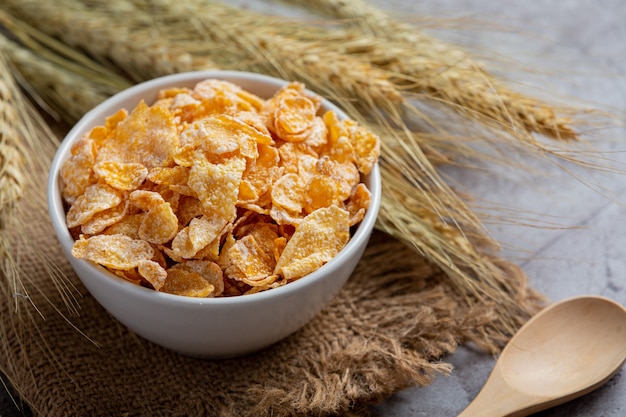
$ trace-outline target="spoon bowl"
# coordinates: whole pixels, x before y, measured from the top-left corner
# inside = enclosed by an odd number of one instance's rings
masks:
[[[503,350],[483,389],[459,417],[522,417],[552,407],[590,392],[608,381],[626,361],[626,309],[612,300],[598,296],[580,296],[561,301],[546,308],[529,320],[514,336]]]

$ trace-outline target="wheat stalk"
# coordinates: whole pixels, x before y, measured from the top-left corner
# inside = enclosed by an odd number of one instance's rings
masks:
[[[0,303],[14,308],[0,322],[0,354],[3,358],[0,369],[18,391],[25,381],[12,379],[17,375],[31,379],[36,372],[32,368],[31,358],[25,357],[26,350],[15,348],[24,342],[41,344],[52,357],[52,349],[46,346],[47,341],[39,335],[42,316],[42,303],[49,303],[53,310],[64,316],[78,313],[77,291],[73,284],[55,265],[56,260],[50,259],[41,234],[53,232],[41,227],[48,219],[44,180],[51,160],[58,146],[58,140],[38,113],[22,94],[13,75],[16,71],[10,64],[4,52],[0,49],[0,201],[0,299]],[[44,293],[40,287],[42,277],[29,274],[24,262],[35,262],[43,268],[42,272],[55,286],[60,298]],[[56,306],[52,299],[61,300],[64,306]],[[23,372],[13,372],[15,367],[19,367]]]
[[[99,64],[83,54],[19,20],[0,9],[0,22],[6,30],[0,34],[0,46],[25,82],[23,87],[30,88],[29,93],[44,107],[55,115],[60,114],[67,122],[72,123],[82,116],[86,110],[90,109],[118,91],[130,87],[131,83],[115,72]]]
[[[67,308],[75,312],[76,304],[73,294],[74,288],[56,269],[53,261],[47,258],[38,236],[42,232],[40,225],[48,219],[45,188],[40,178],[45,178],[50,163],[58,145],[58,140],[41,117],[22,94],[13,76],[15,69],[9,65],[4,53],[0,49],[0,119],[2,136],[0,140],[1,158],[0,170],[2,177],[0,192],[3,202],[0,214],[0,249],[2,253],[0,265],[0,286],[11,295],[12,300],[3,300],[15,303],[17,309],[21,300],[32,301],[28,294],[32,291],[38,291],[35,281],[38,277],[31,277],[23,273],[21,252],[27,250],[48,269],[49,275],[59,290]]]
[[[23,287],[15,272],[16,268],[9,249],[9,231],[14,223],[14,219],[18,216],[18,203],[24,193],[26,182],[25,174],[26,170],[26,163],[24,149],[20,137],[24,131],[23,126],[20,122],[20,115],[15,106],[16,96],[16,91],[10,79],[10,73],[2,55],[0,55],[0,260],[0,277],[7,281],[1,283],[8,284],[15,294]]]
[[[310,45],[312,54],[321,44],[327,56],[336,55],[356,58],[359,63],[369,63],[375,69],[385,69],[385,81],[394,83],[396,90],[411,99],[402,106],[410,114],[416,114],[420,124],[418,129],[426,129],[436,132],[420,142],[430,155],[442,160],[458,163],[453,156],[469,156],[480,162],[502,163],[502,159],[493,158],[492,150],[505,143],[532,151],[538,155],[606,171],[608,160],[589,149],[573,149],[571,141],[566,144],[537,140],[527,128],[516,124],[518,119],[524,119],[535,124],[535,130],[540,130],[558,119],[564,130],[568,119],[556,114],[581,115],[582,109],[553,107],[536,99],[525,96],[504,88],[505,94],[499,95],[498,91],[483,91],[479,94],[467,84],[483,88],[489,80],[485,78],[482,87],[476,81],[477,72],[471,68],[475,63],[459,49],[452,50],[451,46],[432,38],[432,42],[448,47],[440,52],[450,59],[458,52],[466,62],[465,71],[461,71],[462,64],[454,68],[440,66],[442,62],[430,60],[429,78],[417,80],[396,67],[400,64],[411,66],[411,62],[420,60],[422,67],[424,59],[416,54],[411,45],[399,44],[395,40],[369,34],[353,26],[345,26],[343,21],[333,22],[305,21],[255,13],[214,2],[194,2],[194,12],[199,12],[199,16],[193,16],[191,20],[207,20],[199,17],[213,13],[220,16],[220,20],[226,22],[255,38],[272,39],[289,46],[289,50]],[[450,84],[445,90],[457,98],[444,99],[431,87],[417,88],[433,82],[440,83],[432,73],[438,73],[445,78],[452,74],[462,79],[446,79]],[[484,149],[465,146],[465,140],[457,144],[447,141],[444,149],[437,149],[443,143],[439,138],[454,136],[458,139],[480,135],[482,141],[491,145]],[[214,40],[211,49],[217,55],[233,42],[231,36],[222,35],[221,40]],[[235,66],[257,70],[268,71],[253,63],[264,60],[252,59],[252,67],[240,63],[251,59],[239,56]],[[386,108],[389,104],[385,94],[369,95],[380,108]],[[508,116],[510,123],[503,123],[501,114],[486,115],[499,109],[513,112],[520,117]],[[173,29],[177,24],[169,21],[163,26],[171,25],[173,31],[184,31],[184,24],[195,28],[202,27],[202,23],[190,24],[187,18],[178,30]],[[221,61],[222,66],[233,67],[233,61]],[[470,106],[459,104],[472,95]],[[442,152],[448,152],[448,158],[440,159]],[[425,107],[430,107],[427,115],[421,109]],[[102,3],[102,0],[88,0],[93,3]],[[471,122],[477,120],[482,124],[477,126]],[[445,106],[432,106],[434,101]],[[526,111],[530,108],[536,109],[532,114]],[[610,170],[614,172],[619,168],[612,166]],[[571,138],[578,135],[570,130],[574,136],[564,135]],[[550,136],[553,132],[539,132]],[[334,6],[344,4],[332,2]],[[193,34],[195,30],[185,31]],[[469,158],[463,158],[465,164]]]
[[[525,133],[535,132],[557,139],[576,139],[579,135],[570,127],[571,119],[558,116],[553,107],[537,99],[529,97],[511,90],[485,70],[484,66],[471,58],[459,47],[429,36],[409,25],[398,21],[388,14],[363,0],[291,0],[336,18],[345,19],[358,26],[366,35],[391,41],[393,45],[388,45],[379,52],[387,57],[385,68],[411,77],[411,88],[415,91],[431,95],[472,117],[499,129],[506,129],[518,135]]]
[[[39,55],[0,35],[0,49],[4,51],[21,76],[51,109],[54,113],[59,115],[68,123],[74,122],[84,115],[86,111],[94,107],[116,92],[128,87],[130,83],[119,84],[119,88],[111,87],[103,88],[90,78],[86,78],[79,74],[67,70],[44,59]]]
[[[16,141],[18,133],[12,123],[17,119],[15,111],[9,104],[10,92],[4,84],[0,84],[0,229],[3,223],[2,219],[5,215],[10,216],[15,204],[22,195],[25,181],[23,174],[24,162],[22,153],[18,147]]]
[[[120,69],[131,76],[136,82],[162,75],[200,69],[214,69],[215,65],[190,45],[179,43],[177,39],[170,39],[158,31],[151,20],[138,11],[132,15],[132,26],[126,17],[128,13],[117,15],[109,15],[103,10],[94,10],[86,4],[80,1],[62,0],[51,2],[36,0],[5,0],[1,7],[50,36],[62,39],[67,45],[88,51],[94,57],[104,63],[112,62]],[[125,8],[128,4],[118,1],[112,2]],[[200,46],[195,48],[202,52],[205,48]]]

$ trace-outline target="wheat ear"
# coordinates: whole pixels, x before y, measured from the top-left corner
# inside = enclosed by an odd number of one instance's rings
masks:
[[[128,83],[121,85],[119,89],[108,88],[103,90],[91,79],[86,78],[78,74],[64,69],[44,59],[40,56],[0,35],[0,49],[4,50],[9,59],[26,82],[56,114],[60,115],[66,122],[73,123],[83,116],[86,111],[94,107],[116,92],[131,85]]]
[[[558,116],[552,106],[537,99],[515,92],[504,85],[487,71],[484,66],[471,58],[459,47],[429,36],[409,25],[398,21],[383,11],[363,0],[314,0],[308,1],[294,0],[292,1],[321,11],[336,18],[345,19],[357,25],[365,34],[392,42],[394,51],[389,56],[386,68],[411,77],[411,86],[414,91],[431,95],[463,113],[499,129],[506,129],[516,134],[535,132],[557,139],[576,139],[578,136],[571,126],[571,118]]]
[[[50,272],[50,277],[57,286],[68,309],[75,311],[76,305],[73,286],[54,266],[52,261],[45,256],[46,248],[42,247],[38,235],[42,232],[41,226],[48,218],[45,190],[45,186],[41,180],[48,172],[49,166],[58,146],[58,140],[40,115],[27,100],[19,88],[13,74],[17,72],[10,65],[4,53],[0,49],[0,77],[1,105],[0,120],[2,127],[2,149],[9,152],[3,152],[2,171],[5,180],[1,191],[4,203],[0,212],[0,250],[2,254],[0,265],[0,286],[12,294],[16,309],[24,299],[29,305],[32,301],[29,296],[30,291],[40,291],[32,283],[35,278],[24,273],[22,265],[23,251],[27,250]],[[13,195],[10,200],[3,197]]]
[[[85,50],[102,62],[112,62],[136,81],[140,81],[162,75],[200,69],[215,69],[213,62],[184,48],[190,45],[183,45],[156,32],[153,21],[136,10],[133,19],[134,25],[130,25],[126,14],[112,16],[101,10],[93,10],[84,2],[68,0],[59,0],[52,3],[38,0],[6,0],[2,6],[11,13],[50,36],[61,39],[70,46]]]
[[[42,322],[42,303],[46,303],[55,298],[53,294],[45,293],[40,288],[42,279],[51,279],[67,309],[63,313],[60,306],[53,306],[54,310],[62,314],[76,313],[78,293],[68,278],[61,273],[48,256],[48,249],[43,244],[47,239],[41,239],[41,233],[53,233],[44,227],[48,218],[45,193],[45,176],[50,161],[58,145],[58,141],[40,116],[21,92],[14,77],[15,70],[0,49],[0,276],[0,304],[13,307],[13,311],[6,309],[7,315],[0,320],[0,354],[3,358],[0,369],[19,392],[23,379],[12,379],[21,373],[14,372],[16,367],[27,371],[20,374],[29,379],[37,372],[32,368],[33,363],[19,347],[24,343],[44,344],[48,342],[38,337],[38,327]],[[41,266],[47,276],[32,276],[32,268],[25,269],[26,262],[34,262]]]
[[[7,216],[12,216],[12,212],[16,203],[22,195],[25,184],[24,171],[24,157],[18,143],[19,134],[15,126],[18,116],[15,112],[15,108],[11,105],[12,97],[12,92],[0,78],[0,229],[4,222],[1,220]]]

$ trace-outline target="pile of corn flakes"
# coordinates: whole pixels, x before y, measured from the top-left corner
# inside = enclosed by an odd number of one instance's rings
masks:
[[[242,295],[278,287],[311,273],[333,258],[349,242],[350,228],[361,221],[370,203],[370,192],[360,177],[369,173],[378,159],[380,148],[378,137],[352,120],[340,120],[332,110],[320,114],[321,98],[306,91],[301,83],[290,83],[266,101],[230,82],[207,78],[191,88],[173,88],[160,91],[156,102],[149,106],[142,101],[129,113],[124,108],[84,135],[74,146],[61,171],[62,195],[67,206],[66,223],[76,240],[72,252],[73,256],[99,264],[126,280],[158,291],[193,297],[212,297]]]

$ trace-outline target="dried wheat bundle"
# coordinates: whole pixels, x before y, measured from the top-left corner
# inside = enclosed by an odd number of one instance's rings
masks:
[[[489,253],[497,244],[491,241],[474,214],[440,176],[433,164],[451,158],[442,153],[440,148],[430,146],[438,136],[416,133],[407,128],[403,119],[408,105],[402,91],[390,79],[393,73],[370,63],[357,54],[347,54],[338,49],[339,42],[330,43],[289,36],[284,32],[279,34],[250,19],[237,20],[235,9],[214,1],[146,1],[62,0],[54,7],[45,6],[41,0],[7,1],[8,9],[50,36],[57,36],[69,45],[87,50],[101,60],[111,60],[128,72],[130,67],[136,80],[154,76],[154,66],[146,68],[133,62],[133,49],[126,50],[126,55],[112,53],[111,48],[95,47],[85,40],[97,38],[98,43],[123,48],[130,31],[101,30],[121,26],[132,29],[133,40],[142,46],[158,44],[170,45],[175,33],[178,44],[197,52],[199,57],[218,64],[223,68],[253,70],[305,82],[312,89],[336,101],[354,118],[376,130],[384,140],[381,162],[385,184],[384,200],[378,227],[407,242],[447,272],[462,293],[468,294],[468,303],[474,297],[498,300],[499,315],[497,328],[514,331],[526,315],[519,307],[520,288],[503,288],[504,277],[509,271],[503,270]],[[454,144],[448,143],[451,150],[448,155],[454,154]],[[203,49],[194,49],[194,45],[202,45]],[[426,155],[428,149],[435,150]]]
[[[469,300],[475,297],[497,300],[497,316],[493,327],[511,332],[522,321],[526,313],[518,302],[524,289],[503,286],[505,276],[511,273],[490,251],[498,245],[490,240],[476,216],[440,176],[433,164],[448,160],[464,148],[453,142],[443,129],[427,134],[409,129],[403,119],[408,105],[404,92],[411,79],[389,70],[388,62],[394,58],[380,53],[380,45],[390,45],[367,37],[358,37],[353,29],[344,31],[352,34],[351,42],[329,41],[329,35],[321,35],[322,31],[292,36],[285,30],[272,30],[272,24],[264,24],[261,19],[238,18],[241,14],[218,2],[102,0],[61,0],[53,6],[42,0],[7,0],[2,6],[50,36],[55,36],[74,48],[85,50],[103,62],[111,62],[137,80],[169,72],[172,66],[157,65],[160,58],[166,63],[179,56],[193,56],[197,62],[213,62],[224,68],[253,70],[303,81],[312,89],[338,102],[351,116],[380,133],[384,141],[381,163],[385,189],[379,224],[380,228],[407,242],[445,270]],[[429,123],[428,117],[415,108],[415,113]],[[138,63],[137,54],[149,57]],[[331,34],[339,40],[338,31]],[[150,47],[159,46],[158,53]],[[320,34],[317,40],[312,33]]]
[[[373,73],[383,74],[384,82],[382,86],[368,85],[369,98],[379,108],[387,109],[389,105],[388,93],[402,94],[402,109],[411,121],[411,129],[423,134],[423,129],[434,133],[421,142],[428,156],[448,153],[447,161],[459,163],[459,157],[467,156],[482,162],[511,164],[509,158],[494,158],[492,150],[501,145],[511,146],[560,163],[564,161],[599,170],[609,169],[614,173],[618,168],[583,141],[544,141],[531,133],[542,133],[554,138],[557,132],[546,127],[558,119],[560,127],[569,139],[579,139],[578,135],[566,122],[575,120],[578,127],[593,128],[590,110],[574,106],[560,107],[513,91],[496,79],[458,48],[417,32],[434,45],[427,60],[414,52],[414,45],[400,44],[395,36],[380,36],[345,23],[359,21],[354,19],[326,21],[301,19],[255,13],[243,8],[229,7],[220,2],[212,1],[195,2],[192,7],[200,13],[179,22],[169,14],[164,15],[157,10],[168,1],[136,1],[139,10],[152,10],[159,24],[176,32],[184,32],[192,37],[206,35],[207,31],[196,34],[206,23],[205,15],[218,16],[222,24],[229,24],[259,41],[266,56],[252,59],[240,55],[236,61],[220,59],[229,45],[233,44],[232,34],[212,30],[212,58],[222,66],[265,71],[275,69],[275,62],[281,62],[272,49],[275,42],[289,46],[288,51],[303,49],[313,55],[319,51],[317,61],[339,55],[346,64],[351,61]],[[433,82],[444,85],[437,77],[444,77],[449,84],[445,90],[459,99],[442,100],[440,92],[432,87],[418,87]],[[429,63],[429,73],[403,70],[397,66],[411,67],[414,60]],[[525,120],[534,120],[534,128],[519,125],[514,112]],[[459,62],[458,54],[463,57],[465,71],[459,71],[459,64],[453,68],[451,62]],[[103,5],[102,0],[85,0],[91,5]],[[478,94],[474,88],[489,87],[490,91]],[[413,27],[396,22],[400,26],[406,30],[416,31]],[[479,137],[485,147],[475,146],[478,142],[471,137]],[[184,5],[171,5],[166,7],[180,10]],[[454,141],[440,141],[441,137],[454,137]],[[378,20],[387,15],[378,10]],[[347,5],[332,4],[341,9]],[[456,70],[455,79],[448,78]],[[397,104],[391,111],[399,111]],[[469,158],[460,158],[466,164]],[[541,119],[547,123],[535,123]],[[466,105],[460,102],[470,100]],[[475,145],[467,146],[468,141]]]

